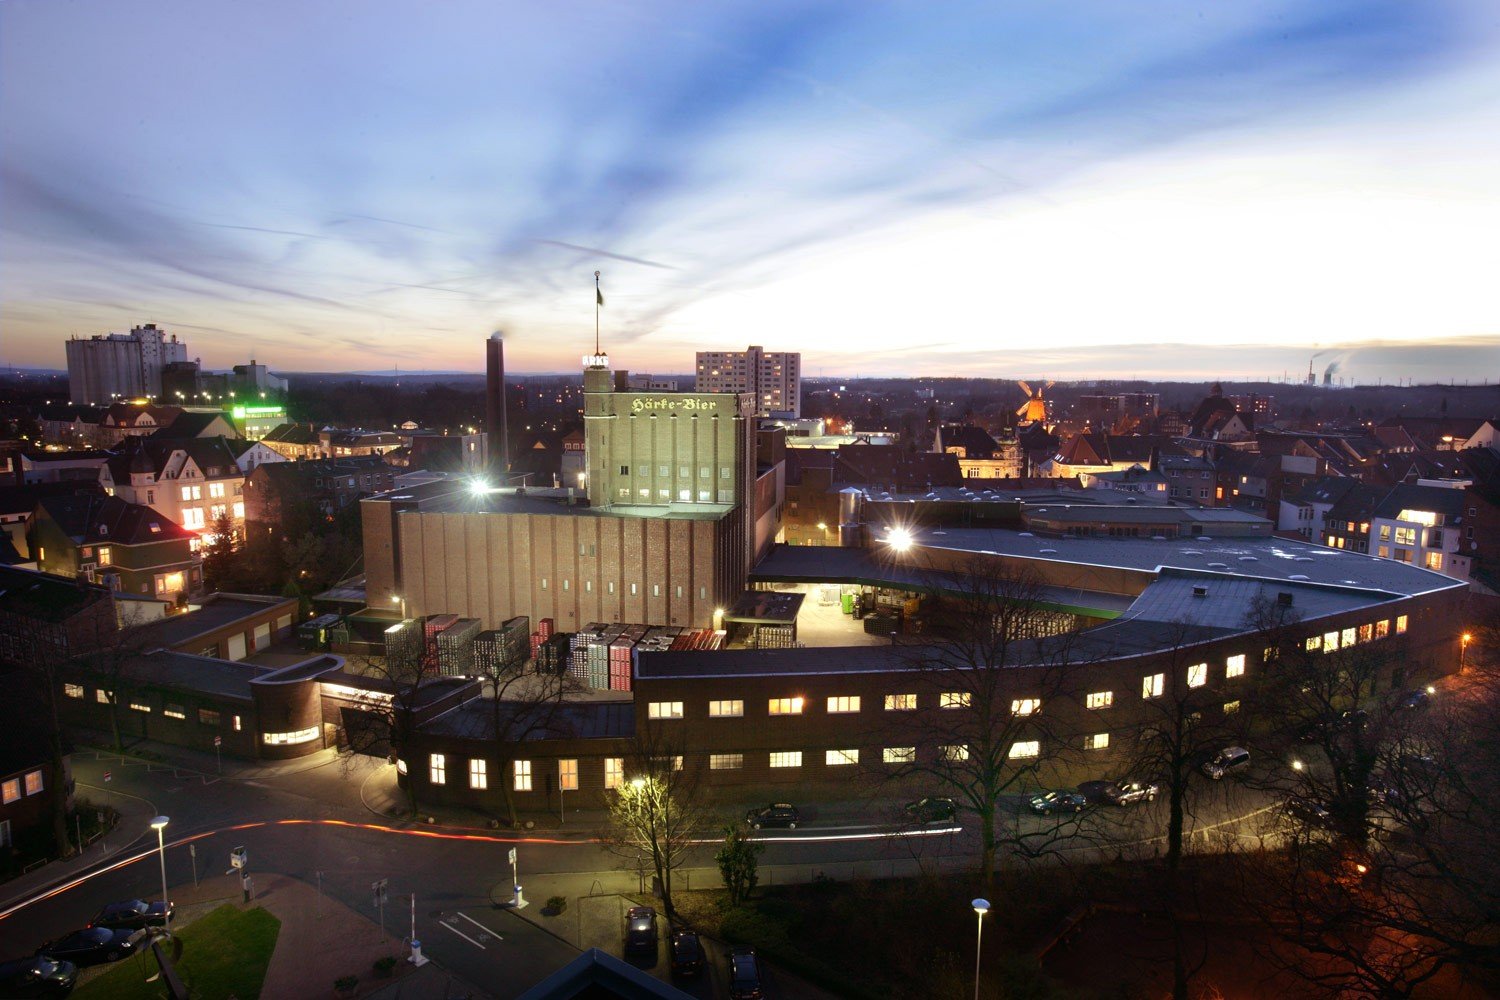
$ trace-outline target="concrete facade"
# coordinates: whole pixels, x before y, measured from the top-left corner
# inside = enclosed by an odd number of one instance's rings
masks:
[[[187,361],[187,346],[173,335],[169,338],[153,323],[131,329],[131,333],[99,335],[86,339],[71,339],[65,342],[71,398],[73,403],[106,405],[118,398],[159,397],[162,391],[161,374],[165,365]]]

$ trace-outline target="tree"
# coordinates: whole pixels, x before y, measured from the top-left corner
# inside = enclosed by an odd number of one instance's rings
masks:
[[[992,884],[1002,839],[996,822],[1002,795],[1030,784],[1061,755],[1061,742],[1053,738],[1052,718],[1042,709],[1065,692],[1072,616],[1055,613],[1044,604],[1041,582],[1030,570],[1011,570],[984,559],[974,559],[948,570],[924,573],[929,629],[919,643],[903,647],[900,658],[917,676],[918,700],[938,707],[932,712],[881,712],[881,743],[910,749],[906,759],[882,762],[896,765],[886,773],[896,779],[922,777],[948,792],[977,815],[980,829],[980,874],[984,885]],[[1017,676],[1026,677],[1025,693],[1016,691]]]
[[[78,657],[72,667],[97,684],[107,703],[110,717],[113,745],[116,752],[124,752],[124,738],[121,713],[121,697],[133,682],[133,674],[139,657],[156,643],[148,627],[149,622],[131,616],[120,622],[96,622],[90,651]],[[147,736],[143,727],[142,736]]]
[[[227,512],[211,522],[211,540],[204,548],[203,565],[205,583],[209,590],[221,591],[237,589],[242,581],[236,557],[242,547],[238,541],[232,520]]]
[[[683,754],[657,732],[637,733],[634,751],[627,765],[625,781],[610,798],[608,826],[601,839],[612,852],[653,873],[668,919],[676,918],[672,897],[673,875],[709,826],[709,815],[698,783],[699,769],[687,770]]]
[[[565,672],[539,668],[535,660],[509,664],[497,661],[475,664],[488,703],[495,751],[509,821],[513,827],[518,820],[514,795],[514,781],[509,780],[515,761],[521,758],[527,742],[540,738],[564,738],[571,734],[571,724],[565,708],[567,695],[580,689],[580,683]]]
[[[730,905],[737,905],[746,900],[758,884],[758,860],[765,846],[746,839],[739,824],[732,823],[723,827],[724,842],[714,856],[729,895]]]
[[[418,729],[418,709],[423,696],[424,679],[420,654],[420,621],[407,626],[419,631],[416,644],[388,641],[386,656],[348,657],[345,669],[375,682],[354,699],[355,703],[345,714],[344,736],[347,749],[344,762],[346,776],[355,754],[384,757],[393,762],[406,760],[409,768],[417,766],[415,762],[403,756],[416,737]],[[410,811],[415,814],[419,807],[415,776],[409,773],[404,784]]]

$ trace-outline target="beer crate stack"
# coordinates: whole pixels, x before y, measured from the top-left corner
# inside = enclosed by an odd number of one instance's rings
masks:
[[[648,629],[643,637],[637,644],[637,649],[643,651],[664,651],[672,649],[678,638],[687,630],[677,626],[659,626]]]
[[[528,643],[530,619],[526,616],[519,616],[504,622],[500,630],[502,645],[502,664],[507,668],[520,668],[530,656],[529,641]]]
[[[399,671],[414,669],[421,659],[423,644],[423,633],[421,623],[413,619],[406,619],[387,629],[384,634],[386,659],[393,669]]]
[[[574,635],[567,633],[556,633],[541,641],[535,648],[534,656],[537,671],[548,671],[561,674],[567,672],[571,662],[571,641]]]
[[[475,637],[473,649],[475,671],[481,676],[493,676],[501,671],[503,663],[503,643],[500,630],[483,630]]]
[[[455,677],[475,676],[475,670],[474,640],[481,630],[481,620],[474,618],[461,618],[436,634],[439,672],[444,676]]]
[[[533,658],[539,657],[541,647],[555,636],[555,623],[553,618],[543,618],[538,621],[538,629],[530,634],[530,653]]]
[[[608,689],[630,691],[632,670],[632,653],[636,640],[627,634],[612,641],[608,648]]]
[[[794,632],[791,626],[771,625],[762,625],[756,631],[756,647],[762,649],[782,649],[793,648],[795,644]]]
[[[458,622],[460,617],[455,614],[440,614],[427,617],[423,625],[422,668],[424,672],[437,671],[438,665],[437,637],[440,632]]]
[[[876,612],[864,617],[864,630],[866,634],[880,636],[884,636],[901,631],[901,612],[899,607],[883,606]]]

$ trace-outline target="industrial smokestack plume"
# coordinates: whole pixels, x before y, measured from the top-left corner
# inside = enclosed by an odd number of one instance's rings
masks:
[[[507,421],[505,399],[503,348],[503,337],[500,331],[493,332],[487,342],[486,424],[489,474],[496,484],[502,484],[509,470],[508,453]]]

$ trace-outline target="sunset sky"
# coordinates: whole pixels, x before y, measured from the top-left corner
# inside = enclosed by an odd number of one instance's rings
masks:
[[[1339,0],[1179,4],[1163,2],[608,2],[309,0],[8,0],[0,5],[0,364],[63,368],[62,339],[158,322],[212,368],[256,358],[278,370],[482,369],[484,337],[503,329],[512,370],[571,371],[593,343],[593,271],[604,272],[604,345],[620,367],[686,373],[698,348],[801,349],[807,374],[1238,378],[1304,374],[1315,350],[1356,381],[1500,378],[1496,234],[1500,232],[1500,4],[1490,1]]]

